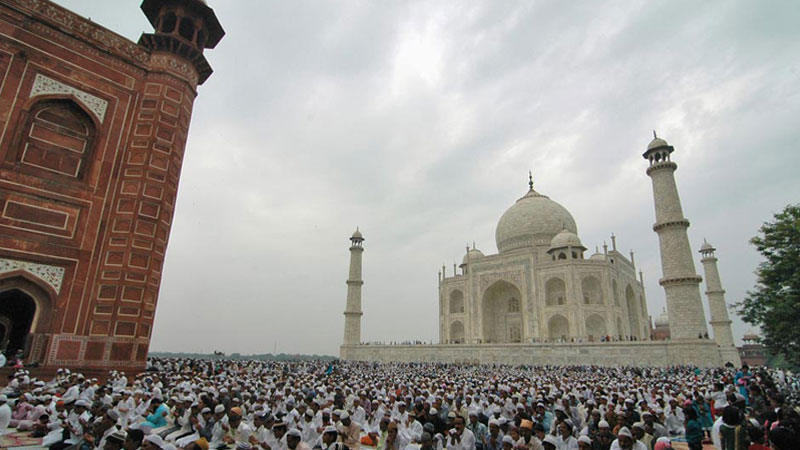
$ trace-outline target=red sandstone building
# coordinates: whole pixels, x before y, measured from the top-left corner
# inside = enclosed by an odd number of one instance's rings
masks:
[[[0,0],[0,340],[0,346],[10,353],[22,350],[27,363],[93,369],[117,368],[132,370],[145,367],[189,124],[197,88],[212,72],[202,50],[216,45],[225,34],[212,9],[201,0],[144,0],[141,7],[156,31],[133,42],[46,0]]]

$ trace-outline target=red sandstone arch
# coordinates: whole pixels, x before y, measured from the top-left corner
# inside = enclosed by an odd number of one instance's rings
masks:
[[[21,270],[14,270],[0,275],[0,294],[15,290],[20,291],[32,299],[35,305],[35,310],[28,334],[28,348],[36,335],[48,335],[52,333],[53,323],[56,306],[56,294],[53,288],[35,276]],[[29,362],[42,362],[44,355],[32,354],[29,347],[25,355]]]

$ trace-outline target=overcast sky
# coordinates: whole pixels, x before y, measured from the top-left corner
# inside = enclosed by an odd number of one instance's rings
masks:
[[[358,225],[365,235],[362,340],[438,340],[438,269],[462,259],[465,245],[474,241],[485,254],[496,253],[494,234],[498,219],[527,189],[527,170],[533,171],[537,191],[564,205],[574,217],[588,256],[615,232],[619,251],[635,250],[637,266],[644,271],[649,312],[656,317],[664,304],[651,186],[641,155],[655,130],[675,148],[676,176],[699,273],[703,275],[697,251],[705,236],[715,246],[728,303],[738,302],[753,285],[759,256],[748,242],[762,224],[788,204],[800,201],[800,2],[694,1],[545,2],[479,1],[315,1],[209,0],[227,34],[216,49],[205,51],[214,70],[195,103],[150,349],[160,351],[325,353],[337,356],[343,333],[350,236]],[[133,40],[151,29],[135,0],[57,0],[61,4]],[[739,339],[749,327],[734,317],[734,335]]]

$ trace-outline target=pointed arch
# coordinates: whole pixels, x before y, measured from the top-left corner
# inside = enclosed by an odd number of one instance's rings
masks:
[[[453,314],[456,313],[465,313],[464,297],[463,293],[460,289],[455,289],[450,293],[449,304],[449,313]]]
[[[587,317],[585,321],[586,333],[590,341],[599,341],[601,337],[607,334],[605,319],[599,314],[592,314]]]
[[[85,106],[72,95],[63,95],[36,96],[22,111],[14,141],[7,157],[12,162],[18,165],[20,171],[43,177],[59,176],[65,179],[85,180],[90,172],[99,124],[95,115],[87,110]]]
[[[498,280],[487,288],[483,295],[482,304],[482,320],[483,324],[482,329],[483,341],[489,343],[498,343],[509,342],[511,339],[511,329],[515,326],[519,326],[521,321],[520,312],[509,312],[509,306],[512,299],[522,299],[521,291],[514,285],[506,281]]]
[[[463,323],[460,321],[455,321],[450,325],[449,336],[449,343],[464,343],[465,339],[465,331]]]
[[[602,305],[604,303],[602,290],[600,282],[595,276],[588,275],[582,279],[581,285],[584,304]]]
[[[30,345],[34,334],[47,334],[51,332],[55,313],[55,293],[45,282],[24,271],[14,271],[0,275],[0,315],[6,318],[11,327],[8,343],[9,347],[14,346],[16,350],[23,350],[24,357],[30,362],[42,362],[37,359],[45,355],[30,355]]]
[[[558,314],[551,317],[548,321],[548,331],[549,337],[551,341],[555,341],[561,339],[567,340],[570,336],[569,327],[569,321],[562,315]]]
[[[559,277],[551,277],[545,284],[545,300],[546,306],[562,305],[566,303],[566,287],[564,281]]]

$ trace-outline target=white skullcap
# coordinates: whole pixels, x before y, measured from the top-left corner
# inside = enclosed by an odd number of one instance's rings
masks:
[[[592,441],[588,436],[584,435],[583,435],[578,438],[578,442],[582,442],[587,444],[590,445],[592,444]]]
[[[293,428],[287,432],[287,436],[290,436],[300,438],[302,437],[301,432],[295,428]]]
[[[558,441],[555,436],[547,434],[545,437],[542,441],[544,443],[548,443],[556,447],[558,447]]]
[[[340,419],[345,420],[343,419],[348,419],[350,417],[348,412],[346,411],[345,411],[341,413],[340,418]]]
[[[215,406],[214,411],[216,413],[221,413],[225,411],[225,406],[221,404]]]
[[[631,438],[633,437],[630,431],[627,427],[623,427],[619,430],[618,435],[619,436],[625,436],[629,438]]]
[[[505,435],[502,440],[503,443],[508,443],[513,445],[514,443],[514,442],[513,438],[509,435]]]

